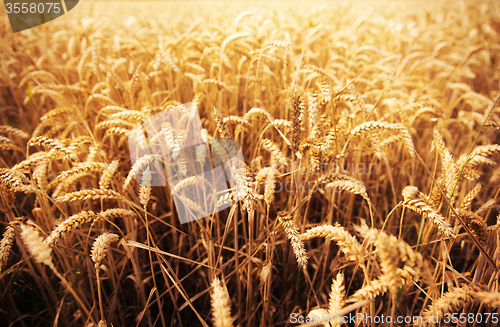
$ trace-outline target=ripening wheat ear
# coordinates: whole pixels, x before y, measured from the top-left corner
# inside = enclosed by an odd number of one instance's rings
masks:
[[[86,172],[94,172],[102,171],[106,169],[106,165],[102,163],[96,162],[83,162],[85,163],[80,163],[71,169],[61,173],[50,183],[48,187],[51,188],[58,184],[67,180],[67,179],[79,174]]]
[[[107,189],[109,186],[111,182],[113,176],[117,170],[119,165],[119,160],[114,160],[113,162],[108,165],[108,166],[103,172],[99,181],[99,188],[102,189]]]
[[[63,283],[66,287],[72,294],[86,315],[93,321],[94,320],[89,311],[84,304],[81,299],[65,278],[57,270],[52,261],[51,254],[52,250],[48,244],[43,243],[43,238],[39,234],[33,227],[21,224],[21,231],[22,229],[21,237],[24,243],[27,247],[29,252],[33,255],[35,259],[38,263],[42,263],[48,266],[57,276]]]
[[[83,224],[94,220],[99,216],[92,211],[83,211],[79,213],[71,216],[59,224],[43,242],[48,245],[55,244],[59,238],[63,237],[66,233],[73,229],[75,229],[79,227]]]
[[[26,193],[29,192],[34,192],[35,188],[31,185],[29,180],[24,174],[17,170],[13,169],[4,168],[0,168],[0,186],[5,186],[6,189],[13,191],[21,191]]]
[[[263,148],[271,153],[271,162],[274,166],[274,164],[279,164],[286,165],[288,161],[288,159],[282,152],[277,144],[268,139],[264,139],[261,143]]]
[[[0,125],[0,133],[4,133],[16,136],[20,138],[22,138],[26,139],[30,137],[29,134],[17,128],[15,128],[9,125]]]
[[[398,241],[395,236],[386,234],[386,233],[377,229],[371,229],[364,223],[360,227],[356,226],[357,231],[369,242],[373,243],[377,247],[380,266],[382,270],[383,275],[386,275],[389,282],[388,287],[391,292],[392,300],[395,301],[397,293],[403,282],[402,281],[401,274],[398,268],[398,265],[401,258],[401,254],[398,250]]]
[[[476,146],[470,155],[464,154],[459,157],[456,162],[456,166],[460,169],[461,167],[466,165],[469,166],[473,166],[487,161],[485,157],[496,153],[500,152],[500,145],[496,144],[489,144],[491,145]]]
[[[307,265],[307,254],[304,248],[304,245],[301,238],[300,239],[299,230],[292,218],[286,211],[279,211],[278,214],[278,220],[281,225],[284,229],[291,244],[298,263],[301,268],[305,269]]]
[[[29,251],[34,257],[38,263],[42,263],[50,267],[55,269],[52,262],[51,255],[52,250],[48,244],[43,243],[43,238],[39,234],[33,227],[21,224],[21,231],[22,229],[21,237],[23,241],[26,245]]]
[[[134,164],[130,170],[127,177],[124,182],[122,186],[122,190],[125,191],[128,187],[133,179],[135,178],[137,173],[143,169],[147,165],[148,165],[156,160],[161,160],[162,157],[160,155],[152,154],[148,154],[138,159]]]
[[[76,154],[75,152],[61,145],[59,141],[42,136],[38,137],[35,137],[29,140],[27,144],[28,147],[33,146],[41,146],[49,148],[54,150],[65,155],[68,158],[75,160],[77,159]]]
[[[338,180],[327,184],[325,188],[328,189],[336,189],[345,190],[355,194],[361,195],[368,203],[371,203],[370,199],[367,194],[365,184],[359,181],[356,182],[348,180]]]
[[[101,315],[101,320],[104,320],[104,312],[102,300],[102,294],[100,282],[100,265],[102,261],[106,255],[109,247],[111,243],[119,240],[119,236],[115,234],[111,233],[105,233],[97,237],[93,245],[91,256],[94,263],[95,263],[96,275],[98,287],[98,293],[99,303]]]
[[[231,139],[231,135],[227,126],[220,111],[214,107],[214,118],[217,124],[217,129],[222,140],[223,139]]]
[[[90,199],[94,200],[115,199],[120,199],[124,200],[125,199],[122,195],[115,191],[110,189],[90,189],[88,190],[83,190],[65,194],[54,199],[54,202],[70,202]]]
[[[471,209],[471,205],[474,199],[479,193],[481,189],[481,184],[478,183],[469,193],[467,193],[465,197],[464,197],[460,206],[460,209],[470,211]]]
[[[367,284],[363,287],[355,292],[347,301],[350,302],[356,302],[368,299],[371,300],[375,298],[379,295],[385,293],[388,289],[390,283],[394,283],[389,279],[389,275],[383,274],[378,278],[373,280],[369,280]]]
[[[307,95],[308,103],[308,115],[309,135],[311,136],[312,133],[314,128],[315,128],[318,114],[318,96],[316,91],[312,92],[308,91]]]
[[[23,151],[20,147],[16,145],[13,141],[6,137],[0,135],[0,150],[14,150],[18,151],[22,153]]]
[[[328,313],[332,316],[338,311],[344,307],[345,303],[345,296],[346,296],[344,284],[344,274],[341,272],[339,272],[335,280],[334,278],[331,287],[329,302],[329,308]],[[340,324],[334,323],[334,326],[340,326]]]
[[[149,201],[151,192],[152,175],[149,166],[143,171],[142,178],[142,180],[140,188],[140,202],[143,206],[144,210],[147,211],[147,205]]]
[[[215,327],[233,327],[233,320],[231,317],[231,302],[228,294],[226,289],[222,285],[221,281],[216,277],[215,277],[212,283],[213,293],[211,294],[212,300],[213,318],[213,322]]]
[[[452,194],[454,186],[458,178],[458,168],[455,161],[453,157],[449,151],[446,147],[442,136],[436,128],[434,131],[434,144],[441,158],[442,164],[442,169],[443,175],[445,179],[446,184],[446,194],[449,199]],[[455,191],[454,197],[459,193]],[[453,204],[453,200],[449,202]]]
[[[115,234],[111,233],[105,233],[97,237],[93,245],[91,256],[93,261],[95,265],[96,270],[98,270],[102,261],[106,255],[110,244],[119,240],[119,236]]]
[[[398,239],[393,235],[390,235],[383,231],[373,228],[369,228],[366,224],[363,219],[361,226],[355,226],[355,229],[364,237],[366,241],[376,246],[378,251],[378,256],[383,275],[378,278],[377,281],[373,281],[357,292],[352,298],[356,298],[364,294],[371,294],[368,298],[372,298],[384,292],[388,289],[392,291],[393,297],[398,291],[399,287],[409,282],[416,282],[420,278],[430,284],[434,283],[428,264],[424,259],[421,253],[415,250],[408,244],[402,240]],[[404,263],[403,269],[399,267]]]
[[[268,210],[274,198],[275,192],[276,175],[277,171],[275,167],[271,167],[267,174],[264,193],[264,197]]]
[[[481,291],[482,290],[473,284],[465,285],[460,288],[455,288],[448,292],[443,294],[440,298],[434,300],[432,304],[424,311],[423,316],[423,323],[430,321],[431,316],[437,318],[438,322],[443,318],[446,313],[458,312],[458,310],[463,307],[467,304],[473,302],[476,296]]]
[[[19,225],[19,220],[14,221],[10,222],[5,231],[3,235],[2,241],[0,243],[0,274],[2,269],[7,263],[10,255],[10,251],[15,240],[16,229]]]
[[[393,124],[382,121],[368,121],[357,126],[350,131],[351,137],[359,137],[365,134],[369,134],[378,133],[389,130],[400,130],[402,125],[397,124]]]
[[[490,232],[486,223],[483,218],[476,214],[472,212],[465,210],[458,210],[458,213],[467,226],[483,245],[486,245]]]
[[[402,205],[424,216],[429,218],[437,227],[444,237],[454,237],[454,232],[450,225],[441,214],[434,209],[430,203],[430,199],[424,194],[419,191],[417,187],[413,186],[408,186],[403,189],[402,194],[404,198]]]
[[[293,154],[297,153],[299,148],[300,139],[301,119],[300,115],[302,104],[301,98],[297,88],[295,88],[294,93],[292,100],[292,124],[293,122],[292,129],[292,150]]]
[[[357,261],[361,265],[363,265],[364,259],[364,251],[362,246],[358,242],[356,238],[343,228],[337,222],[335,226],[329,225],[320,225],[312,228],[308,230],[304,233],[299,236],[303,240],[309,240],[316,237],[323,237],[335,241],[344,254],[352,261]]]
[[[310,311],[307,316],[309,317],[310,321],[316,322],[320,321],[318,322],[326,321],[324,317],[326,317],[330,318],[329,313],[328,311],[322,308],[317,308]],[[326,322],[321,325],[325,327],[329,327],[331,326],[330,323]],[[317,325],[315,324],[315,326],[319,326]]]
[[[476,299],[481,302],[481,303],[489,306],[493,308],[497,308],[500,307],[500,292],[496,292],[495,291],[491,292],[480,292],[476,293]]]

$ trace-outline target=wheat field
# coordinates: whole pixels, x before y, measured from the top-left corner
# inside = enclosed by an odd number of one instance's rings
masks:
[[[417,325],[498,326],[500,250],[500,206],[496,204],[500,191],[500,110],[496,103],[500,95],[500,3],[492,1],[428,2],[303,1],[279,2],[83,1],[71,12],[47,24],[12,34],[4,8],[0,15],[0,326],[293,326],[410,326]],[[172,195],[180,188],[205,182],[187,176],[177,188],[152,186],[152,156],[131,162],[128,136],[131,129],[151,116],[190,102],[200,115],[205,143],[213,139],[232,139],[240,144],[246,166],[237,187],[245,189],[244,197],[236,198],[236,188],[218,200],[229,208],[182,225]],[[160,135],[181,146],[188,133],[173,134],[166,127]],[[185,201],[187,208],[195,210],[201,203]],[[179,170],[189,163],[178,161]]]

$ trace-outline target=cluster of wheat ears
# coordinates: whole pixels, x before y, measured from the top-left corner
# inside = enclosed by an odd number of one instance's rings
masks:
[[[500,157],[500,111],[495,102],[500,95],[500,3],[429,3],[414,11],[403,2],[376,4],[303,2],[285,3],[163,3],[159,2],[81,3],[79,9],[45,25],[12,35],[5,13],[0,23],[0,201],[2,238],[0,245],[0,317],[5,326],[291,326],[291,316],[314,317],[361,313],[367,316],[419,316],[418,324],[443,323],[448,314],[467,314],[466,325],[483,325],[488,313],[495,313],[500,303],[499,283],[500,255],[499,227]],[[246,164],[245,197],[236,202],[230,193],[219,200],[231,207],[202,219],[181,225],[172,196],[173,188],[151,186],[154,154],[131,163],[128,142],[128,131],[149,117],[190,101],[199,110],[205,139],[232,139],[240,143]],[[180,146],[189,135],[165,127],[159,135]],[[178,161],[181,188],[205,182],[196,177],[180,178],[185,162]],[[365,319],[354,326],[399,325],[395,321],[379,323]],[[200,204],[185,199],[186,206],[195,210]],[[202,165],[209,152],[198,158]],[[321,324],[342,325],[335,320]]]

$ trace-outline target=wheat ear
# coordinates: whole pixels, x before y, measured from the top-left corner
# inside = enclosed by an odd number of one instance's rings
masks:
[[[455,288],[448,292],[443,294],[441,297],[433,301],[433,303],[424,311],[423,316],[423,323],[430,321],[431,316],[436,317],[439,321],[443,318],[446,313],[450,313],[454,312],[460,308],[473,301],[478,291],[480,291],[477,287],[471,284],[472,285],[465,285],[461,288]]]
[[[21,152],[23,152],[23,150],[13,142],[13,141],[6,137],[0,135],[0,150],[13,150]]]
[[[102,189],[106,189],[110,186],[111,180],[113,176],[117,170],[119,165],[119,160],[114,160],[114,161],[110,163],[106,169],[103,172],[99,181],[99,188]]]
[[[63,283],[70,292],[74,297],[83,310],[86,315],[93,321],[94,320],[89,311],[81,299],[69,283],[57,270],[53,263],[51,258],[51,254],[52,250],[48,244],[43,243],[43,238],[39,234],[33,227],[21,224],[21,231],[22,229],[21,237],[24,243],[27,247],[29,251],[34,257],[38,263],[42,263],[48,266],[57,276]]]
[[[276,175],[277,171],[275,167],[271,167],[271,168],[267,173],[266,181],[265,183],[264,198],[268,208],[269,208],[273,200],[274,200],[275,190]]]
[[[50,234],[43,242],[46,244],[51,245],[56,243],[58,239],[62,237],[68,232],[79,227],[83,224],[92,221],[99,216],[92,211],[83,211],[79,213],[71,216],[59,224]]]
[[[429,218],[436,226],[444,237],[454,237],[454,232],[450,225],[441,214],[436,211],[431,205],[429,199],[414,186],[408,186],[404,188],[402,193],[404,198],[402,205],[424,216]]]
[[[89,190],[83,190],[70,193],[60,196],[53,200],[56,202],[71,202],[81,200],[85,200],[90,199],[94,200],[103,199],[126,199],[122,195],[117,192],[113,190],[108,189],[102,190],[104,189],[91,189]]]
[[[443,175],[445,179],[446,185],[446,195],[450,198],[452,194],[454,185],[458,178],[458,168],[451,154],[445,145],[443,138],[437,129],[434,129],[434,144],[441,158]],[[459,192],[455,192],[455,195]],[[452,203],[454,201],[449,201]]]
[[[147,205],[149,201],[152,187],[151,189],[152,175],[149,166],[143,171],[142,178],[142,180],[140,188],[140,202],[143,206],[144,210],[147,211]]]
[[[0,243],[0,274],[2,269],[7,263],[10,255],[10,251],[15,240],[15,235],[16,229],[19,225],[19,220],[15,220],[10,222],[5,231],[3,235],[2,240]]]
[[[467,226],[479,240],[485,246],[488,240],[489,233],[488,227],[483,218],[476,214],[472,212],[465,210],[458,210],[458,213],[461,217]]]
[[[481,184],[478,183],[470,192],[466,194],[466,195],[462,201],[461,206],[460,204],[460,209],[470,211],[471,209],[471,205],[474,199],[479,193],[481,189]]]
[[[271,164],[279,164],[286,165],[288,161],[287,157],[284,155],[276,143],[268,139],[264,139],[261,144],[263,148],[271,153]]]
[[[388,286],[391,292],[393,301],[395,301],[398,290],[402,285],[401,276],[398,269],[398,265],[401,257],[400,251],[394,251],[397,247],[398,240],[392,235],[388,235],[384,232],[374,229],[370,229],[364,223],[361,227],[356,227],[356,228],[364,238],[376,245],[378,252],[378,257],[383,274],[387,276],[386,280],[389,282]]]
[[[277,216],[279,222],[284,229],[290,242],[298,264],[304,270],[307,266],[307,254],[302,240],[299,235],[299,230],[292,218],[286,211],[280,211]]]
[[[356,182],[348,180],[338,180],[330,183],[326,185],[327,190],[328,189],[336,189],[345,190],[355,194],[361,195],[367,202],[371,203],[367,193],[366,190],[364,183],[360,182]]]
[[[312,228],[308,230],[304,233],[299,236],[303,240],[309,240],[316,237],[323,237],[335,241],[344,254],[348,257],[349,260],[359,262],[361,265],[364,261],[364,251],[362,247],[358,242],[354,236],[352,235],[341,226],[337,223],[335,226],[329,225],[320,225]]]
[[[222,285],[221,281],[216,277],[215,277],[212,283],[213,294],[211,294],[212,302],[213,318],[213,322],[215,327],[233,327],[233,320],[231,317],[231,302],[227,291]]]
[[[119,236],[115,234],[111,233],[105,233],[97,237],[93,245],[91,253],[91,257],[95,265],[95,269],[98,270],[102,261],[106,255],[110,244],[119,240]]]
[[[97,237],[93,245],[91,256],[92,259],[95,264],[96,273],[96,277],[98,285],[98,294],[101,317],[101,320],[104,320],[104,312],[102,300],[102,294],[100,282],[100,266],[102,261],[106,255],[110,244],[119,240],[119,236],[115,234],[111,233],[105,233]]]
[[[328,311],[322,308],[318,308],[311,310],[307,315],[312,323],[314,323],[314,326],[317,326],[317,323],[322,323],[320,322],[324,321],[325,317],[331,318]],[[323,323],[321,324],[325,327],[331,327],[330,323],[326,322],[328,323]]]
[[[297,88],[295,88],[294,93],[292,100],[292,123],[293,121],[292,130],[292,151],[294,154],[298,152],[300,140],[301,118],[300,116],[302,104],[301,98]]]
[[[345,303],[345,297],[346,295],[344,283],[344,274],[341,272],[339,272],[336,277],[333,281],[331,286],[331,290],[329,298],[329,307],[328,312],[331,317],[338,311],[344,307]],[[334,326],[341,326],[337,323],[334,323]]]
[[[482,303],[488,305],[493,308],[497,308],[500,307],[500,292],[496,292],[494,291],[492,292],[478,292],[476,295],[476,299]]]
[[[21,223],[21,231],[22,229],[21,237],[23,241],[26,245],[29,251],[34,257],[38,263],[42,263],[52,268],[53,266],[51,255],[52,250],[48,244],[43,243],[43,239],[36,230],[32,227],[26,225]]]
[[[158,155],[150,154],[152,155],[146,155],[138,159],[134,164],[129,172],[129,173],[122,187],[122,190],[125,191],[128,187],[133,179],[135,178],[137,173],[154,160],[157,159],[161,160],[162,156]]]
[[[46,138],[48,137],[41,136],[39,137],[35,137],[29,140],[27,145],[30,146],[43,146],[54,150],[65,155],[67,157],[71,159],[76,160],[77,158],[75,153],[67,148],[63,147],[57,140]]]
[[[220,111],[218,110],[214,107],[214,118],[217,124],[217,129],[221,138],[224,139],[231,139],[231,135],[227,126]]]

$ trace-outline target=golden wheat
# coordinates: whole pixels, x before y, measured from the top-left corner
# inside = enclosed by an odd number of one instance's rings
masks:
[[[208,325],[209,315],[215,326],[282,326],[294,324],[292,313],[320,325],[346,325],[318,319],[335,314],[436,317],[443,323],[445,315],[493,313],[498,305],[496,274],[500,249],[497,207],[500,114],[495,105],[500,93],[499,3],[480,0],[470,3],[428,3],[416,9],[406,2],[392,2],[379,6],[369,3],[286,2],[190,4],[130,1],[121,3],[82,2],[69,14],[29,30],[11,34],[7,14],[0,17],[3,44],[0,53],[0,218],[3,236],[0,247],[2,294],[0,305],[6,325],[130,326]],[[122,238],[126,239],[108,258],[102,266],[109,244]],[[184,108],[188,102],[200,117],[201,129]],[[157,119],[178,109],[183,112],[169,123]],[[216,173],[221,160],[231,165],[230,175]],[[153,122],[159,127],[152,136],[142,128]],[[167,141],[170,152],[166,158],[157,145]],[[389,327],[397,322],[364,323],[359,325]],[[185,213],[207,217],[185,223]],[[244,161],[239,160],[233,150],[241,151]],[[158,187],[156,177],[166,178]]]

